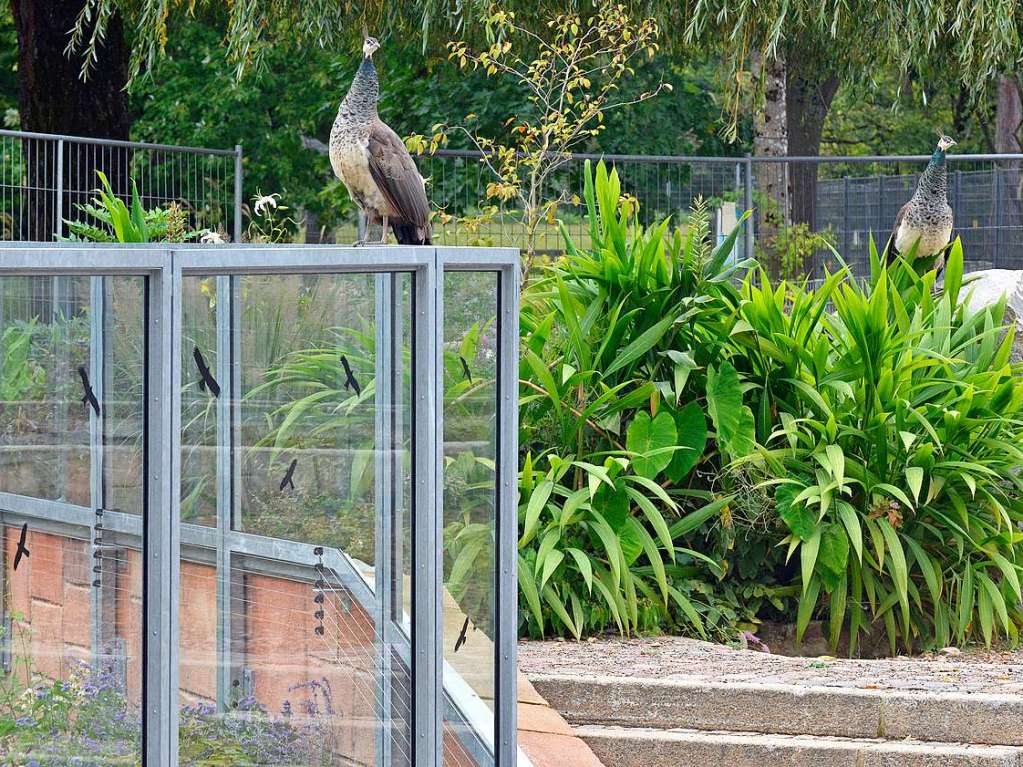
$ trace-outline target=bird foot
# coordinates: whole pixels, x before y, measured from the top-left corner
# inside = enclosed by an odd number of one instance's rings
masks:
[[[352,247],[361,247],[367,245],[368,240],[364,239],[361,239],[357,240],[352,243]]]

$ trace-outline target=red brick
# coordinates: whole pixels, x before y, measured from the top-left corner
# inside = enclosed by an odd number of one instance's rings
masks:
[[[84,540],[63,538],[63,577],[66,584],[74,584],[88,586],[92,581],[92,559],[90,555],[89,543]]]
[[[208,566],[182,561],[181,566],[180,647],[179,684],[181,689],[201,697],[216,698],[216,638],[217,626],[216,569]]]
[[[65,585],[64,602],[62,613],[63,638],[65,642],[85,648],[91,647],[91,593],[90,589],[77,586]]]
[[[62,636],[62,607],[35,599],[32,608],[33,620],[31,626],[31,653],[34,670],[52,679],[62,679],[64,670],[64,646]]]
[[[59,606],[63,601],[63,546],[61,537],[32,531],[28,545],[31,552],[31,594],[33,598],[46,601]]]
[[[31,621],[31,557],[22,559],[17,571],[13,571],[13,562],[20,536],[20,528],[12,527],[7,527],[5,536],[6,552],[6,582],[10,590],[12,611],[26,621]]]

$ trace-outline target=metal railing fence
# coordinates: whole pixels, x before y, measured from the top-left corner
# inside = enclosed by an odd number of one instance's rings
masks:
[[[90,203],[101,184],[97,172],[105,173],[115,194],[128,200],[134,183],[144,208],[177,204],[185,213],[189,229],[210,229],[238,242],[242,238],[242,148],[214,149],[7,130],[0,130],[0,240],[46,242],[68,234],[65,220],[89,220],[79,207]]]
[[[797,157],[716,157],[577,154],[553,175],[543,195],[566,200],[555,213],[577,245],[586,246],[589,236],[582,201],[584,163],[602,160],[618,169],[624,192],[638,200],[641,223],[648,224],[670,215],[684,226],[698,197],[705,201],[713,231],[720,239],[730,231],[746,209],[755,211],[742,236],[739,255],[763,255],[767,225],[764,213],[777,208],[767,184],[780,184],[788,201],[789,221],[804,221],[810,231],[824,233],[854,271],[866,268],[870,236],[883,249],[899,209],[911,196],[930,155]],[[948,155],[949,200],[955,213],[955,234],[963,239],[969,268],[1023,268],[1023,154]],[[520,212],[514,204],[493,202],[497,213],[483,211],[489,203],[486,186],[494,180],[478,151],[443,150],[417,159],[433,206],[440,212],[434,226],[436,243],[523,246],[525,238]],[[540,225],[536,240],[537,251],[556,253],[564,248],[558,224],[553,219]],[[836,262],[827,248],[819,248],[805,259],[802,268],[813,275]]]

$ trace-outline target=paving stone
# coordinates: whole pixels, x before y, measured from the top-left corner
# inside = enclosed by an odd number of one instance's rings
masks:
[[[1022,767],[1023,749],[1005,746],[984,746],[897,741],[784,736],[747,733],[586,726],[577,730],[607,767],[706,767],[711,764],[732,767]]]

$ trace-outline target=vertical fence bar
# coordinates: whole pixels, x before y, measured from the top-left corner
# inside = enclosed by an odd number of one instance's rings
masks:
[[[516,744],[517,718],[517,562],[518,520],[516,498],[518,486],[518,411],[519,269],[514,266],[504,268],[498,275],[498,324],[499,354],[498,358],[497,469],[497,569],[496,602],[497,619],[495,721],[495,760],[497,767],[512,767],[517,763]]]
[[[1003,261],[1001,249],[1002,243],[1002,229],[1004,221],[1002,193],[1000,179],[1000,171],[997,164],[993,164],[991,171],[994,189],[993,188],[994,210],[995,219],[994,224],[994,249],[992,255],[991,264],[992,268],[998,268],[999,264]]]
[[[178,599],[180,594],[179,532],[180,472],[178,457],[180,453],[180,385],[177,360],[180,353],[180,301],[173,301],[172,295],[180,295],[180,279],[169,274],[170,254],[164,267],[153,271],[146,279],[146,309],[144,420],[146,433],[145,440],[144,473],[146,484],[143,520],[143,746],[145,763],[151,767],[177,764]]]
[[[219,711],[227,711],[232,682],[231,633],[232,606],[230,537],[235,504],[233,461],[232,457],[235,449],[232,412],[238,394],[234,387],[234,356],[233,329],[235,312],[231,276],[217,276],[216,281],[216,295],[217,377],[222,389],[216,403],[217,440],[216,459],[217,492],[216,583],[217,619],[216,631],[217,653],[216,661],[217,703]]]
[[[56,171],[56,189],[55,212],[55,221],[54,238],[59,238],[62,234],[63,206],[64,184],[63,178],[64,174],[64,141],[62,138],[57,140],[57,153],[55,165]]]
[[[745,223],[745,230],[744,234],[745,244],[745,254],[746,258],[752,258],[754,254],[754,225],[753,202],[753,182],[752,178],[753,168],[753,162],[750,153],[744,154],[744,203],[746,211],[750,211],[750,214]]]
[[[443,763],[442,715],[442,667],[441,663],[442,629],[442,581],[440,533],[442,507],[441,502],[443,413],[438,394],[442,392],[440,357],[442,350],[442,279],[435,250],[433,259],[415,273],[415,304],[413,394],[414,431],[413,459],[415,470],[413,529],[413,643],[412,662],[414,762],[415,766],[439,765]]]
[[[106,314],[105,277],[91,277],[90,282],[90,372],[93,391],[101,405],[100,416],[89,408],[90,454],[90,505],[94,511],[104,508],[104,417],[107,413],[105,400],[106,380],[105,320]],[[91,535],[89,544],[91,557],[89,561],[90,568],[100,563],[100,571],[89,580],[99,580],[100,586],[90,588],[90,615],[92,666],[97,672],[101,667],[100,659],[103,653],[105,617],[103,608],[104,596],[115,584],[110,582],[112,575],[102,565],[102,550],[97,543],[97,536]]]
[[[376,764],[382,767],[391,766],[391,655],[387,639],[392,610],[390,581],[394,577],[391,561],[391,548],[394,508],[393,482],[395,450],[394,437],[396,411],[393,405],[393,347],[398,341],[394,334],[393,314],[397,300],[395,294],[395,275],[381,274],[375,277],[375,323],[376,327],[375,390],[375,556],[374,569],[376,608],[374,619],[376,654]]]
[[[851,259],[849,251],[850,247],[850,222],[849,218],[850,212],[850,180],[847,174],[843,178],[843,249],[842,256],[848,264]]]
[[[233,239],[234,243],[241,243],[242,239],[242,212],[243,190],[243,179],[242,146],[239,144],[235,146],[234,159],[234,206]]]

